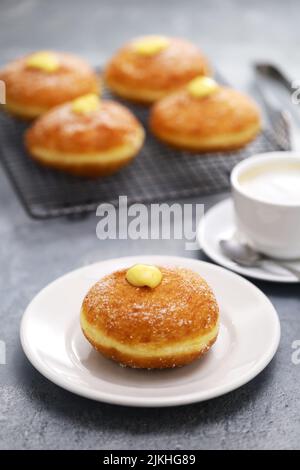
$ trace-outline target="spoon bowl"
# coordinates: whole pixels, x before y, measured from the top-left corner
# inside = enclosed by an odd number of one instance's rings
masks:
[[[257,265],[261,260],[262,256],[251,247],[245,243],[240,242],[232,238],[233,239],[224,239],[220,240],[220,246],[223,254],[240,265],[249,267]]]
[[[233,238],[229,239],[221,239],[219,243],[222,253],[228,258],[238,264],[242,266],[249,267],[259,267],[262,261],[267,260],[278,266],[282,267],[295,276],[300,280],[300,269],[295,268],[291,266],[286,262],[275,260],[264,255],[258,252],[248,244],[239,241]]]

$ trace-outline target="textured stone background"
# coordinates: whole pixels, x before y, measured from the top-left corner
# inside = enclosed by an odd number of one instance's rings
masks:
[[[257,284],[270,298],[278,310],[282,327],[282,338],[279,352],[268,368],[249,384],[234,392],[209,402],[169,409],[143,409],[125,408],[97,403],[75,396],[55,386],[36,372],[23,355],[19,340],[19,323],[25,307],[35,294],[50,281],[67,271],[93,261],[128,254],[166,253],[177,255],[202,257],[201,252],[185,253],[183,242],[154,243],[145,241],[104,243],[97,240],[95,235],[96,219],[93,215],[81,221],[63,219],[42,222],[30,220],[24,212],[0,168],[0,258],[1,262],[0,279],[0,338],[7,343],[7,366],[0,365],[0,449],[29,449],[88,449],[92,448],[123,449],[290,448],[300,448],[300,417],[299,388],[300,368],[291,363],[291,341],[300,338],[300,314],[299,285],[274,285],[262,282]],[[198,42],[232,83],[243,88],[251,87],[251,61],[267,58],[280,63],[294,78],[299,78],[300,9],[298,0],[274,1],[211,1],[154,0],[146,2],[136,0],[70,1],[2,0],[0,4],[0,63],[33,49],[50,47],[69,50],[83,54],[94,64],[102,63],[120,43],[137,34],[161,32],[186,36]],[[208,207],[223,196],[197,199]]]

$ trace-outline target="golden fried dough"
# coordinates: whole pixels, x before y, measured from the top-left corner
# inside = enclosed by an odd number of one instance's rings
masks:
[[[205,152],[237,149],[244,146],[256,136],[261,128],[260,112],[256,104],[247,96],[233,89],[219,85],[217,90],[207,96],[199,97],[193,95],[185,88],[162,99],[153,106],[150,117],[150,127],[155,136],[165,142],[182,149]]]
[[[113,173],[131,161],[137,154],[143,145],[144,137],[144,129],[132,113],[125,107],[113,101],[100,101],[98,109],[87,110],[83,108],[83,112],[77,112],[77,100],[57,107],[40,117],[25,134],[25,144],[29,153],[35,160],[44,165],[65,171],[72,174],[91,177],[106,175]]]
[[[219,309],[214,294],[204,279],[191,270],[174,267],[160,267],[162,278],[161,282],[154,288],[143,286],[139,287],[130,284],[126,278],[126,270],[117,271],[103,278],[90,289],[83,302],[81,312],[81,326],[84,334],[93,347],[106,356],[124,365],[136,368],[169,368],[188,364],[208,351],[217,338],[219,325]]]
[[[158,36],[146,36],[131,41],[123,46],[112,58],[108,64],[105,71],[105,79],[107,84],[112,91],[118,95],[127,99],[139,102],[147,103],[151,103],[180,88],[198,75],[206,75],[210,73],[210,69],[207,59],[199,49],[191,43],[183,39],[177,38],[170,38]]]
[[[60,52],[46,51],[41,51],[36,53],[14,60],[0,70],[0,80],[4,81],[6,86],[6,110],[17,116],[30,119],[38,116],[46,112],[50,109],[60,104],[67,102],[87,93],[99,93],[100,85],[98,77],[87,63],[79,57],[74,55]]]

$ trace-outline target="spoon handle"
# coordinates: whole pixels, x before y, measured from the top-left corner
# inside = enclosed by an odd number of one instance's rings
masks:
[[[277,264],[282,267],[288,271],[292,274],[300,281],[300,268],[291,267],[288,263],[282,262],[280,260],[280,262],[276,260],[276,264]]]
[[[261,76],[265,76],[266,78],[276,80],[284,86],[285,86],[288,91],[292,92],[293,90],[292,86],[291,85],[291,81],[277,65],[270,63],[255,63],[254,66],[255,67],[255,71],[261,75]]]

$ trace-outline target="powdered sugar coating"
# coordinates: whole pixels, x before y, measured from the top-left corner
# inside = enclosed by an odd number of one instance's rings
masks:
[[[83,304],[83,310],[86,320],[92,325],[108,336],[116,339],[121,342],[132,345],[153,342],[161,344],[194,338],[207,333],[216,326],[219,315],[219,309],[214,294],[204,279],[191,270],[174,267],[160,267],[163,277],[161,284],[153,289],[146,287],[135,287],[129,284],[125,278],[126,270],[118,271],[103,278],[92,287],[85,298]]]
[[[99,110],[87,114],[75,113],[72,110],[72,103],[67,103],[56,107],[38,119],[26,133],[26,144],[29,149],[33,147],[39,147],[51,150],[74,153],[76,159],[76,154],[81,155],[81,152],[97,152],[106,150],[126,144],[136,146],[136,141],[138,133],[143,133],[142,127],[133,114],[124,106],[116,102],[109,100],[101,100]]]
[[[210,74],[210,67],[206,58],[199,48],[188,41],[180,38],[168,38],[169,43],[167,47],[158,53],[145,56],[136,52],[135,44],[135,40],[131,41],[123,46],[111,59],[106,67],[105,76],[107,81],[110,86],[114,83],[118,83],[130,90],[135,89],[157,90],[168,92],[180,88],[196,76]]]
[[[0,79],[6,83],[7,103],[11,102],[15,104],[39,107],[47,109],[68,101],[85,94],[98,91],[99,87],[99,81],[95,73],[89,65],[82,59],[76,55],[59,52],[49,51],[54,54],[59,64],[58,70],[51,72],[39,69],[30,67],[26,64],[29,56],[19,58],[11,62],[0,70]]]
[[[177,93],[168,96],[154,105],[151,113],[150,122],[151,127],[155,134],[172,134],[183,137],[198,138],[205,138],[218,135],[222,135],[234,132],[240,132],[255,124],[259,124],[260,118],[260,113],[258,108],[254,101],[249,97],[238,91],[227,87],[220,86],[213,94],[203,98],[198,98],[191,95],[187,89],[183,89]]]

